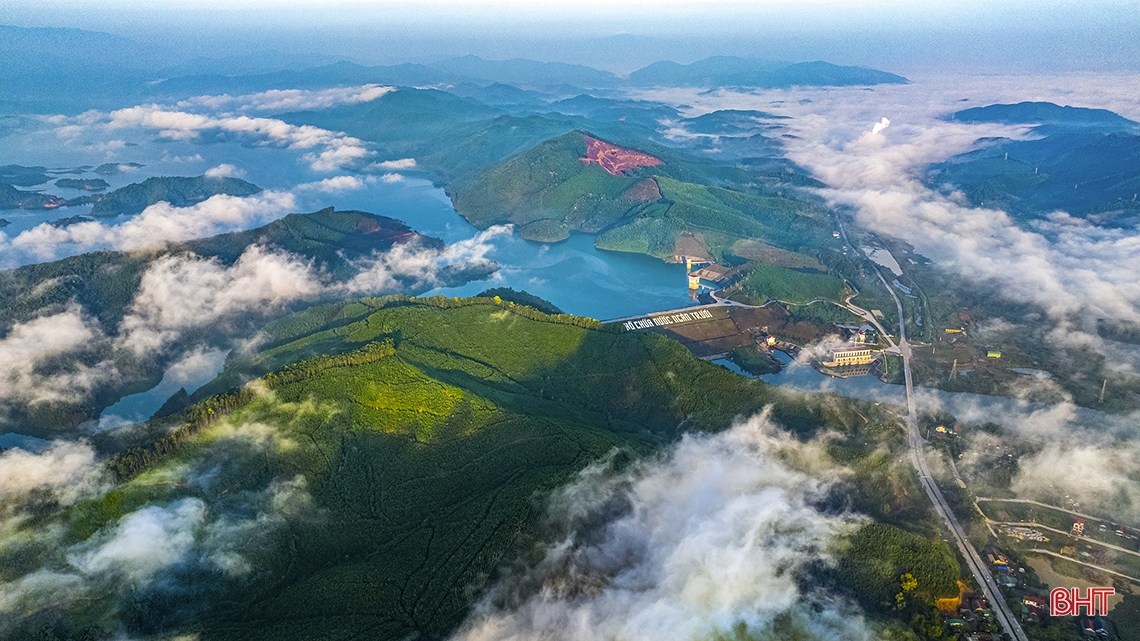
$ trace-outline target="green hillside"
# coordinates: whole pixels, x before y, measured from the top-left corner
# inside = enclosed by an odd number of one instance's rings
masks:
[[[93,205],[91,215],[99,217],[110,217],[120,215],[132,215],[140,213],[148,206],[164,201],[176,207],[184,207],[201,202],[215,195],[224,194],[234,196],[250,196],[260,192],[261,188],[246,181],[230,177],[154,177],[109,192]]]
[[[15,427],[26,433],[50,437],[70,431],[77,424],[94,417],[124,395],[149,389],[161,378],[163,369],[177,358],[179,350],[156,357],[135,358],[111,344],[120,333],[120,325],[137,296],[143,276],[153,262],[167,256],[192,254],[231,265],[254,244],[279,249],[313,261],[315,266],[334,280],[346,279],[356,272],[351,262],[372,253],[386,251],[396,243],[415,242],[424,247],[442,247],[442,241],[417,234],[398,220],[359,211],[337,211],[329,208],[309,214],[291,214],[258,228],[180,243],[153,252],[94,252],[0,272],[0,335],[5,334],[15,325],[77,308],[93,319],[107,340],[97,340],[53,367],[91,367],[112,360],[120,375],[96,387],[83,404],[51,402],[8,408],[0,417],[0,426]],[[459,266],[443,269],[439,275],[444,282],[458,284],[487,277],[491,265]],[[231,327],[207,327],[200,338],[222,344],[254,329],[239,323]],[[405,291],[416,293],[429,285],[409,281],[401,283]]]
[[[669,260],[676,254],[707,255],[722,260],[736,240],[753,239],[787,250],[828,246],[832,240],[825,210],[820,206],[782,194],[755,195],[694,182],[713,183],[720,168],[697,164],[654,147],[645,152],[663,157],[664,165],[632,168],[621,175],[614,175],[597,165],[581,162],[587,151],[582,131],[572,131],[495,164],[454,186],[451,193],[456,210],[479,228],[506,222],[515,224],[521,237],[546,242],[562,241],[573,231],[598,234],[596,245],[603,249],[641,253]]]
[[[16,631],[37,629],[45,621],[61,622],[60,636],[121,625],[131,634],[193,633],[201,639],[391,639],[444,637],[464,616],[480,587],[521,533],[545,493],[617,446],[634,453],[651,451],[688,429],[717,430],[774,402],[776,421],[806,434],[825,426],[855,435],[870,419],[891,422],[869,404],[792,396],[694,357],[677,343],[652,333],[616,333],[589,319],[545,315],[533,309],[491,299],[412,299],[400,296],[323,305],[271,324],[265,349],[229,366],[223,377],[236,380],[258,369],[275,369],[253,386],[208,399],[175,416],[123,434],[137,445],[111,461],[121,481],[105,495],[40,518],[37,527],[59,524],[67,546],[83,541],[136,510],[202,504],[203,516],[197,527],[204,550],[162,584],[112,584],[89,599],[57,604],[23,616]],[[48,567],[62,562],[63,548],[42,540],[27,542],[22,554]],[[233,574],[220,569],[210,551],[218,532],[242,532],[223,549],[244,571]],[[877,427],[859,439],[894,437]],[[178,590],[177,581],[193,581],[194,591]],[[119,443],[105,434],[102,448]]]
[[[846,295],[853,293],[839,277],[832,274],[813,270],[793,269],[758,262],[750,265],[746,274],[737,284],[726,292],[729,298],[750,304],[762,304],[774,300],[795,305],[805,305],[814,301],[830,301],[841,302]]]

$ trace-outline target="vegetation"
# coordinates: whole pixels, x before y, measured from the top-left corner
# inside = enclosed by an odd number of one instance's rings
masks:
[[[35,318],[64,311],[76,303],[95,320],[104,335],[113,338],[119,335],[120,324],[135,299],[144,273],[153,261],[165,256],[189,253],[232,265],[250,245],[257,244],[281,249],[311,260],[333,279],[347,278],[356,272],[351,262],[374,252],[386,251],[398,243],[415,242],[425,247],[442,247],[440,240],[419,235],[398,220],[356,211],[336,211],[331,208],[310,214],[291,214],[259,228],[170,245],[162,250],[148,253],[100,251],[0,272],[0,332]],[[135,358],[121,351],[115,351],[107,341],[95,341],[81,354],[72,354],[71,359],[91,366],[113,358],[122,377],[97,390],[83,403],[39,403],[18,409],[4,420],[26,433],[51,437],[70,430],[77,424],[97,415],[125,394],[142,391],[156,384],[165,365],[177,354],[166,354],[161,359]],[[445,283],[458,284],[486,276],[491,265],[449,268],[440,275]],[[204,328],[202,339],[224,343],[253,330],[236,323],[231,327]],[[423,283],[403,282],[403,287],[424,287]]]
[[[63,199],[42,192],[21,190],[8,183],[0,183],[0,209],[24,209],[28,210],[45,209],[51,206],[58,206],[64,203]]]
[[[1021,103],[1016,105],[994,105],[957,112],[952,118],[969,122],[999,122],[1035,125],[1036,138],[1028,140],[1001,140],[932,167],[927,180],[931,186],[945,190],[960,190],[976,205],[985,204],[1004,209],[1020,220],[1040,219],[1060,209],[1101,226],[1131,228],[1140,220],[1140,204],[1136,199],[1140,179],[1135,160],[1140,150],[1140,126],[1110,111],[1059,106],[1049,103]]]
[[[548,301],[524,291],[517,291],[511,288],[498,287],[486,290],[478,294],[477,297],[482,298],[499,298],[503,300],[531,307],[546,314],[553,315],[563,314],[563,311]]]
[[[59,178],[55,182],[56,187],[89,191],[101,191],[107,189],[111,185],[101,178],[89,179]]]
[[[816,205],[784,195],[753,195],[689,181],[696,178],[682,157],[667,158],[663,165],[633,168],[620,175],[613,175],[595,164],[581,162],[587,151],[583,132],[575,131],[547,141],[462,180],[451,192],[457,211],[480,228],[503,222],[514,223],[524,238],[549,242],[566,239],[572,230],[598,234],[597,247],[610,250],[644,253],[667,260],[678,254],[710,255],[724,261],[736,241],[751,238],[786,251],[828,245],[832,241],[824,210]]]
[[[230,177],[212,177],[200,176],[195,178],[181,177],[154,177],[109,192],[93,205],[91,215],[99,217],[109,217],[121,215],[132,215],[140,213],[148,206],[164,201],[176,207],[184,207],[201,202],[215,195],[222,194],[234,196],[250,196],[260,192],[261,188],[243,180]]]
[[[728,293],[731,298],[750,304],[761,304],[774,300],[793,305],[805,306],[816,301],[842,301],[850,292],[841,278],[831,274],[810,270],[796,270],[763,263],[751,263],[748,268],[745,276]]]
[[[140,584],[126,592],[104,591],[87,600],[61,604],[26,615],[17,632],[36,629],[44,621],[62,622],[61,637],[90,630],[104,637],[110,610],[133,636],[191,632],[207,639],[405,638],[445,636],[462,619],[480,586],[537,510],[536,499],[615,447],[645,454],[687,430],[723,430],[735,418],[774,403],[774,419],[805,436],[823,428],[870,436],[872,427],[892,443],[899,429],[885,430],[873,404],[788,394],[695,358],[675,342],[654,334],[602,328],[595,320],[545,313],[499,298],[452,299],[393,296],[319,306],[267,326],[268,344],[257,353],[229,364],[227,372],[241,378],[271,362],[274,369],[252,384],[205,399],[176,414],[133,429],[131,435],[152,438],[120,453],[110,465],[121,481],[108,494],[63,508],[57,517],[68,540],[83,541],[141,507],[194,499],[207,505],[201,528],[222,530],[250,520],[250,507],[272,499],[277,506],[227,550],[249,566],[243,573],[229,574],[206,562],[171,573],[165,584]],[[923,590],[933,589],[935,572],[904,554],[897,566],[918,572]],[[193,582],[194,592],[169,588],[177,581]],[[35,548],[34,553],[50,559],[51,549]]]
[[[753,375],[757,376],[778,373],[781,368],[779,361],[769,354],[761,350],[756,345],[747,345],[733,349],[728,358],[743,370]]]
[[[50,179],[46,172],[48,171],[46,167],[40,166],[29,167],[17,165],[5,165],[0,167],[0,183],[27,187],[39,185],[45,183]]]

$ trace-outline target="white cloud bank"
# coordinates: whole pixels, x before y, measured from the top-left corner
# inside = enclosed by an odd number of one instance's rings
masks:
[[[1073,314],[1140,321],[1140,237],[1132,230],[1103,229],[1059,212],[1034,226],[1019,226],[1002,210],[970,206],[960,195],[945,196],[926,187],[921,180],[927,166],[975,148],[979,138],[990,136],[1023,137],[1030,135],[1027,127],[945,121],[944,116],[967,107],[1034,100],[1115,110],[1128,118],[1140,118],[1134,97],[1139,75],[1092,75],[1053,77],[954,77],[919,79],[911,85],[881,85],[868,92],[862,88],[801,88],[743,93],[720,90],[709,93],[681,90],[645,92],[641,96],[688,106],[689,116],[720,109],[758,109],[790,118],[774,122],[794,136],[782,139],[787,156],[830,186],[820,192],[832,205],[852,207],[860,226],[904,240],[948,270],[976,282],[999,286],[1009,299],[1039,305],[1057,320]]]
[[[236,108],[242,111],[274,111],[324,109],[343,104],[357,104],[374,100],[396,89],[392,87],[373,84],[352,87],[341,87],[318,90],[284,89],[275,89],[257,93],[233,96],[227,94],[199,96],[176,103],[179,108],[203,107],[216,110]]]
[[[194,140],[209,132],[222,132],[236,136],[254,144],[278,146],[299,150],[311,150],[302,157],[313,170],[324,172],[359,166],[373,154],[360,139],[309,125],[293,125],[278,119],[243,115],[208,115],[153,104],[135,106],[106,113],[91,111],[72,118],[54,117],[48,120],[57,126],[57,135],[70,140],[93,128],[109,132],[126,128],[139,128],[157,131],[158,137],[170,140]]]
[[[287,192],[266,191],[250,197],[238,197],[221,194],[189,207],[175,207],[163,201],[152,205],[136,216],[118,224],[110,225],[99,221],[85,222],[58,228],[46,223],[20,233],[9,241],[0,233],[0,249],[9,255],[3,263],[8,267],[28,262],[27,257],[39,261],[54,260],[68,255],[101,249],[128,250],[160,249],[173,242],[178,242],[246,229],[272,221],[296,208],[295,196]]]
[[[62,401],[66,402],[80,400],[98,385],[117,376],[118,372],[113,363],[106,361],[88,365],[72,357],[103,340],[104,336],[95,321],[84,314],[77,305],[65,311],[14,325],[0,341],[0,410],[12,402],[28,404]],[[50,374],[42,373],[41,366],[54,361],[61,363]],[[0,411],[0,420],[5,415]]]
[[[592,466],[554,496],[547,515],[561,535],[538,564],[510,574],[479,603],[454,638],[470,641],[545,639],[550,641],[608,639],[659,641],[743,637],[848,640],[868,638],[860,615],[819,595],[801,593],[795,574],[809,562],[827,559],[827,551],[837,537],[855,527],[853,518],[820,514],[811,504],[828,488],[828,481],[793,468],[784,455],[795,451],[800,458],[820,460],[812,445],[800,445],[759,416],[718,435],[687,435],[665,459],[639,462],[621,473],[606,464]]]

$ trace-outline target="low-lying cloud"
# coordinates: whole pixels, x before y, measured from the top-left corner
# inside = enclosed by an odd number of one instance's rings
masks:
[[[114,364],[106,360],[89,364],[73,357],[104,341],[104,335],[97,323],[74,304],[65,311],[15,324],[0,341],[0,420],[5,418],[4,410],[9,403],[31,404],[50,402],[73,402],[83,398],[100,384],[115,378],[119,374]]]
[[[200,203],[186,207],[175,207],[166,202],[160,202],[146,208],[142,213],[118,224],[108,224],[100,221],[82,222],[61,228],[45,223],[20,233],[9,241],[0,233],[0,250],[5,250],[7,267],[34,261],[47,261],[83,252],[103,249],[128,250],[161,249],[168,244],[245,229],[267,223],[296,208],[296,201],[292,193],[267,191],[251,197],[216,195]]]
[[[762,638],[863,639],[868,637],[860,615],[823,595],[803,592],[795,577],[809,562],[826,561],[833,542],[856,525],[854,517],[826,515],[812,507],[836,476],[808,474],[787,461],[799,458],[818,458],[818,451],[797,443],[761,415],[717,435],[687,435],[667,456],[621,469],[610,460],[587,468],[574,482],[556,492],[547,511],[547,522],[556,537],[538,563],[512,569],[476,607],[454,638],[474,641],[539,638],[552,640]]]
[[[919,79],[910,85],[877,85],[872,92],[857,88],[800,88],[754,92],[662,90],[642,96],[685,106],[691,116],[719,109],[758,109],[790,118],[777,123],[792,135],[782,139],[787,156],[830,186],[820,192],[832,205],[850,207],[862,227],[904,240],[948,270],[980,284],[997,285],[1010,300],[1038,305],[1058,321],[1074,314],[1140,321],[1140,284],[1134,276],[1140,268],[1140,239],[1133,230],[1099,228],[1060,212],[1032,227],[1017,224],[1004,212],[993,208],[969,206],[961,195],[943,195],[921,182],[927,166],[975,148],[984,137],[1022,138],[1031,135],[1028,127],[996,124],[966,124],[943,119],[958,109],[995,103],[1037,100],[1111,109],[1135,120],[1140,114],[1130,93],[1136,76],[1095,75],[1078,77],[954,77]]]
[[[128,128],[138,128],[156,131],[159,138],[170,140],[196,140],[209,133],[219,133],[231,135],[251,144],[282,147],[309,151],[303,157],[313,170],[322,172],[358,167],[372,154],[361,139],[309,125],[292,125],[279,119],[230,114],[214,115],[193,112],[153,104],[135,106],[106,113],[91,111],[72,118],[54,118],[50,121],[58,125],[56,134],[65,139],[75,138],[91,128],[112,131]]]
[[[340,87],[317,90],[287,89],[275,89],[257,93],[232,96],[228,94],[196,96],[176,103],[179,108],[189,108],[202,107],[215,110],[232,109],[243,111],[274,111],[323,109],[344,104],[357,104],[374,100],[396,89],[392,87],[372,84],[353,87]]]

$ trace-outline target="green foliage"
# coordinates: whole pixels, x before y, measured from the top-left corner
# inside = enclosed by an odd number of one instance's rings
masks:
[[[163,201],[177,207],[184,207],[201,202],[215,195],[222,194],[234,196],[250,196],[260,192],[261,188],[246,181],[230,177],[212,177],[201,176],[193,178],[183,177],[154,177],[109,192],[93,205],[90,215],[106,217],[141,213],[147,206]]]
[[[905,608],[908,593],[925,602],[931,603],[938,598],[952,597],[958,595],[957,580],[961,571],[956,558],[946,543],[940,540],[934,541],[887,524],[873,523],[863,527],[849,538],[850,546],[840,554],[836,571],[837,583],[853,593],[864,607],[873,611],[893,610],[901,603]]]
[[[565,239],[572,230],[598,234],[597,246],[617,251],[645,253],[665,259],[677,253],[677,239],[685,234],[715,256],[725,255],[734,242],[742,238],[757,239],[786,250],[825,244],[832,240],[823,208],[786,196],[760,196],[689,182],[701,179],[706,168],[674,153],[662,166],[635,168],[615,177],[597,165],[582,163],[587,148],[581,131],[571,131],[464,178],[448,188],[457,210],[475,225],[482,227],[504,222],[514,223],[523,237],[547,242]]]
[[[101,178],[88,179],[60,178],[55,181],[55,185],[60,188],[77,189],[89,191],[99,191],[107,189],[111,185]]]
[[[756,376],[777,373],[781,368],[780,363],[772,356],[761,350],[755,345],[747,345],[733,349],[729,356],[730,360],[745,371]]]
[[[834,275],[812,271],[790,269],[763,263],[751,263],[747,269],[746,275],[741,279],[732,293],[732,297],[753,304],[761,304],[771,300],[775,300],[794,305],[804,305],[820,300],[841,302],[850,291],[842,280]]]
[[[525,291],[517,291],[511,288],[498,287],[486,290],[477,295],[477,297],[484,298],[489,298],[498,297],[504,300],[531,307],[546,314],[552,315],[563,314],[562,310],[551,303],[537,296],[531,294]]]

